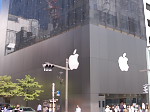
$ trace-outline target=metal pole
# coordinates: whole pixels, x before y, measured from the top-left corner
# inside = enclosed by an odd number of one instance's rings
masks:
[[[62,88],[63,78],[60,76],[64,73],[63,72],[59,72],[60,74],[59,78],[58,78],[60,82],[60,93],[61,91],[60,96],[60,103],[59,101],[60,105],[60,111],[58,112],[62,112]]]
[[[53,107],[52,112],[55,112],[54,107],[55,98],[54,100],[55,89],[55,83],[52,83],[52,97]]]
[[[68,59],[66,59],[66,85],[65,90],[66,88],[65,95],[65,112],[68,112]]]

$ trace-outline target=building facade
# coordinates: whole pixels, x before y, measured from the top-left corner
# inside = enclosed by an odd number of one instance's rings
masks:
[[[128,104],[136,103],[141,104],[142,102],[146,102],[146,94],[143,94],[143,90],[142,86],[147,83],[147,72],[140,72],[140,70],[147,68],[146,57],[146,43],[145,22],[143,1],[139,0],[10,0],[3,0],[2,5],[2,10],[0,13],[1,22],[0,31],[1,36],[0,41],[0,75],[11,75],[13,79],[22,78],[27,74],[29,74],[37,79],[44,87],[44,93],[39,97],[40,101],[33,101],[29,102],[29,105],[35,108],[39,102],[42,102],[51,98],[51,84],[56,83],[56,89],[62,91],[62,110],[64,110],[65,83],[60,84],[58,76],[60,76],[60,69],[54,67],[52,72],[44,72],[42,65],[46,62],[54,63],[58,65],[65,66],[65,61],[69,56],[73,54],[74,49],[77,49],[77,53],[79,54],[79,67],[77,70],[69,71],[69,111],[74,111],[77,104],[81,107],[83,111],[90,112],[95,112],[103,111],[103,107],[106,105],[116,105],[121,103],[119,102],[124,102]],[[24,101],[20,99],[12,99],[10,103],[15,104],[19,103],[25,105]],[[62,78],[65,79],[65,71],[63,71]]]
[[[147,70],[149,70],[150,68],[150,48],[149,50],[150,44],[150,31],[149,33],[150,27],[150,2],[147,0],[143,0],[144,5],[144,9],[145,21],[146,31],[147,45],[146,51],[147,63]],[[148,76],[148,85],[150,82],[150,77],[149,76],[150,72],[149,71],[147,72]],[[148,102],[150,102],[150,93],[149,91],[148,98]]]

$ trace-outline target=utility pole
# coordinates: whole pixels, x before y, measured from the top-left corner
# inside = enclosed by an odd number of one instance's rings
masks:
[[[55,83],[52,83],[52,99],[53,107],[52,111],[55,112],[54,105],[55,107],[55,95],[54,97],[55,93]]]

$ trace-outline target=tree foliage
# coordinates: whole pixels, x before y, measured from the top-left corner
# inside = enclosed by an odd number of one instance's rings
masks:
[[[17,83],[18,87],[18,91],[19,89],[18,96],[23,96],[25,101],[29,101],[37,99],[40,95],[40,93],[44,92],[42,89],[41,91],[42,85],[40,85],[37,81],[36,83],[35,78],[33,78],[29,75],[25,75],[25,78],[23,79],[17,79],[18,81],[18,85]]]
[[[12,82],[11,80],[11,76],[3,75],[5,76],[0,76],[0,96],[5,97],[11,97],[15,96],[18,91],[17,86],[17,84]]]

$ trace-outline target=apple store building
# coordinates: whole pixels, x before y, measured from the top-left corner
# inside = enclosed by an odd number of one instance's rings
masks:
[[[52,98],[52,83],[55,83],[55,91],[61,91],[61,95],[56,97],[57,101],[55,103],[55,111],[62,112],[65,110],[66,94],[66,87],[68,90],[68,108],[69,112],[74,112],[77,105],[79,105],[83,112],[103,112],[103,108],[107,105],[118,105],[122,102],[126,103],[127,105],[147,103],[147,94],[143,92],[143,85],[148,83],[146,55],[146,35],[145,31],[144,8],[142,0],[0,0],[0,75],[10,75],[14,82],[18,79],[23,78],[28,74],[35,78],[43,87],[44,92],[39,95],[38,100],[28,101],[30,107],[36,108],[39,102],[44,107],[45,102]],[[25,102],[22,97],[15,97],[10,100],[10,104],[14,105],[19,104],[25,107]],[[0,97],[1,102],[4,101]],[[66,84],[68,80],[68,87]],[[68,79],[66,77],[68,73]]]

